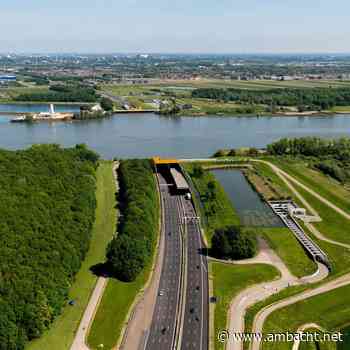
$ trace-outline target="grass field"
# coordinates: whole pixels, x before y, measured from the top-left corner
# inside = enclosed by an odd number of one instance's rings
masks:
[[[134,282],[123,282],[116,279],[111,279],[109,280],[92,324],[88,335],[87,342],[91,349],[101,349],[101,344],[103,344],[103,349],[107,350],[115,348],[119,340],[124,326],[127,319],[128,313],[138,294],[144,287],[149,278],[151,271],[153,261],[150,261]]]
[[[1,88],[0,91],[0,101],[8,102],[9,101],[21,94],[29,94],[39,92],[41,93],[48,92],[48,86],[31,86],[29,87],[17,87]]]
[[[205,229],[207,240],[210,246],[212,236],[216,229],[226,227],[232,225],[239,225],[240,221],[238,216],[234,209],[228,196],[225,192],[223,188],[212,173],[206,170],[201,177],[193,177],[192,175],[193,164],[186,164],[185,167],[192,179],[200,195],[204,211],[202,214],[207,220],[207,226]],[[214,192],[215,196],[209,200],[207,195],[208,191],[208,182],[215,182],[215,187]]]
[[[342,209],[350,213],[350,192],[345,189],[344,186],[335,180],[323,174],[319,171],[312,169],[303,161],[297,161],[290,159],[280,159],[274,158],[272,162],[298,180]]]
[[[319,295],[315,296],[305,300],[301,301],[272,313],[267,319],[264,326],[264,332],[284,332],[288,331],[292,332],[296,331],[298,327],[306,323],[315,323],[319,325],[327,331],[337,330],[350,321],[350,285]],[[290,344],[286,343],[273,343],[263,342],[262,350],[287,350],[291,349]]]
[[[297,277],[302,277],[316,272],[317,267],[313,260],[309,257],[303,248],[289,229],[285,228],[269,228],[259,230],[267,240],[269,244],[273,249],[280,257],[284,262],[292,274],[293,274]]]
[[[136,296],[147,280],[150,270],[148,269],[139,276],[133,283],[127,283],[114,279],[109,280],[89,333],[87,341],[91,349],[100,349],[99,345],[102,344],[104,345],[103,349],[108,350],[114,348],[118,341],[128,312]]]
[[[300,342],[299,349],[297,350],[337,350],[337,343],[335,342],[327,342],[313,341],[309,342],[305,341],[307,342]],[[318,333],[320,337],[323,336],[323,332],[320,331],[316,329],[307,329],[303,331],[309,334]]]
[[[97,186],[96,195],[97,199],[96,218],[92,233],[90,248],[83,263],[69,294],[69,298],[77,301],[74,306],[66,306],[61,314],[46,333],[39,339],[29,344],[27,350],[62,350],[69,349],[74,338],[75,332],[78,326],[96,282],[96,277],[90,272],[90,267],[98,263],[104,262],[106,246],[111,239],[115,231],[116,216],[115,203],[115,186],[111,162],[101,162],[97,172]]]
[[[217,298],[217,302],[215,308],[214,322],[215,326],[215,350],[224,349],[224,345],[217,341],[216,336],[220,330],[225,330],[227,327],[227,317],[231,301],[239,292],[252,285],[272,280],[279,277],[279,272],[273,267],[269,265],[260,264],[243,266],[245,265],[232,265],[219,263],[211,263],[211,267],[213,282],[214,294]]]

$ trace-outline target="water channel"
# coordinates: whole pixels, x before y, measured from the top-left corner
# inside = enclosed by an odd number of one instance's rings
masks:
[[[216,169],[212,171],[220,183],[231,200],[233,206],[239,215],[242,225],[246,226],[261,227],[282,227],[284,226],[282,222],[274,213],[267,203],[262,200],[249,184],[241,170],[237,169]]]

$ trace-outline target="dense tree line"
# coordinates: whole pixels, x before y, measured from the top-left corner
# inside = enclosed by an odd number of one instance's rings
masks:
[[[257,243],[256,236],[254,232],[243,231],[239,226],[232,226],[224,229],[220,229],[216,230],[212,238],[212,242],[211,253],[214,257],[221,259],[225,259],[236,260],[245,259],[253,257],[257,251]]]
[[[268,145],[267,148],[268,153],[274,155],[283,155],[302,156],[325,157],[331,156],[332,158],[344,161],[350,161],[350,138],[327,139],[316,137],[303,137],[299,138],[285,138]]]
[[[123,281],[133,281],[150,261],[153,255],[154,250],[157,237],[159,222],[159,208],[156,182],[153,173],[152,165],[149,160],[126,160],[121,162],[118,171],[118,176],[120,189],[119,194],[119,199],[121,215],[117,236],[112,240],[107,249],[107,262],[109,269],[115,277]]]
[[[302,156],[311,158],[310,164],[325,174],[343,183],[350,180],[350,138],[330,139],[326,139],[315,137],[305,137],[301,138],[284,138],[267,146],[268,153],[272,155],[285,156]]]
[[[261,91],[255,90],[208,88],[200,88],[192,91],[192,97],[197,98],[205,98],[226,101],[232,101],[244,103],[252,105],[257,104],[262,104],[270,106],[270,108],[277,106],[298,106],[300,110],[325,110],[335,106],[343,106],[350,105],[350,88],[331,88],[295,89],[291,88],[281,89],[272,89]]]
[[[62,149],[56,145],[35,145],[27,150],[19,151],[10,151],[0,150],[0,285],[0,350],[18,350],[23,349],[27,341],[40,336],[60,312],[66,301],[69,289],[75,276],[88,249],[95,210],[95,172],[98,156],[81,145],[70,149]]]
[[[45,92],[38,92],[26,93],[18,95],[15,99],[17,101],[23,101],[46,102],[97,102],[98,98],[94,88],[81,85],[77,85],[55,85],[50,87],[49,91]]]

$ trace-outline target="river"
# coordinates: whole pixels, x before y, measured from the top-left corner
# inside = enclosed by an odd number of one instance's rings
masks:
[[[0,148],[17,149],[24,148],[36,143],[56,143],[69,146],[79,143],[85,143],[109,160],[115,157],[123,158],[138,157],[148,157],[156,155],[164,157],[206,157],[211,155],[220,148],[232,148],[248,146],[263,147],[269,143],[283,137],[306,136],[310,135],[328,137],[348,136],[350,132],[350,117],[341,115],[334,117],[329,116],[311,117],[195,117],[169,117],[141,113],[137,114],[119,114],[103,120],[64,122],[40,122],[31,124],[21,123],[10,123],[11,116],[0,116]],[[57,109],[65,110],[63,105]]]

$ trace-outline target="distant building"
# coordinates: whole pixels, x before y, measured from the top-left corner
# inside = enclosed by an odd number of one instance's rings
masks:
[[[16,81],[17,79],[18,78],[14,75],[0,75],[0,82],[7,82]]]

